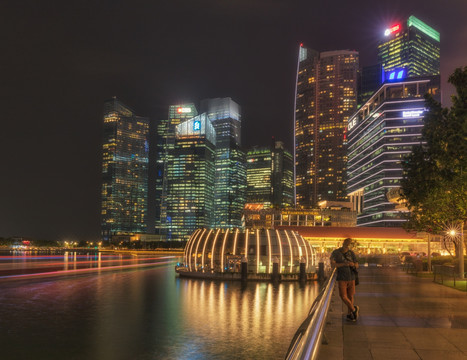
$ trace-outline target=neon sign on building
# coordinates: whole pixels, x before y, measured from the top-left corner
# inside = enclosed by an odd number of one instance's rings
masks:
[[[424,110],[410,110],[408,111],[403,111],[403,118],[413,118],[420,117],[424,112]]]
[[[392,81],[397,80],[401,80],[405,78],[406,76],[406,70],[404,69],[394,69],[396,70],[386,72],[386,80]]]
[[[401,28],[400,24],[395,24],[397,25],[394,25],[388,29],[386,29],[384,34],[386,35],[384,36],[388,36],[394,33],[399,31]]]
[[[349,121],[347,129],[348,127],[348,130],[350,130],[355,126],[357,122],[357,118],[356,117],[354,118],[353,119]]]
[[[191,112],[191,108],[177,108],[177,112],[180,113],[189,113]]]

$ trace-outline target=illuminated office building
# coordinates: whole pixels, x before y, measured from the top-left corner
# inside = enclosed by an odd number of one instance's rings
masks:
[[[109,240],[114,235],[129,233],[146,233],[146,228],[148,173],[148,150],[149,118],[135,116],[135,112],[114,97],[104,103],[103,130],[103,158],[102,175],[103,179],[101,192],[102,198],[102,206],[101,210],[102,218],[101,226],[103,240]]]
[[[405,68],[407,77],[440,75],[440,33],[414,16],[410,16],[407,21],[402,23],[393,24],[384,32],[384,39],[378,46],[378,63],[382,65],[385,72]]]
[[[439,76],[423,77],[406,77],[406,69],[397,69],[385,73],[386,81],[360,109],[349,119],[347,135],[348,140],[347,191],[357,213],[357,226],[367,226],[388,227],[401,226],[405,220],[403,215],[404,209],[397,204],[398,191],[403,173],[401,163],[403,157],[410,153],[414,145],[422,144],[421,132],[424,125],[423,118],[425,110],[424,93],[431,93],[439,102],[440,98],[440,83]]]
[[[214,185],[215,202],[214,207],[215,227],[224,229],[227,228],[241,227],[242,210],[245,203],[246,177],[245,160],[245,154],[241,148],[241,119],[240,106],[230,98],[215,98],[213,99],[206,99],[201,102],[201,112],[206,114],[208,118],[211,122],[216,132],[215,187]]]
[[[293,157],[284,147],[282,142],[276,140],[271,148],[263,147],[255,147],[247,152],[247,203],[256,204],[260,204],[266,208],[270,207],[281,208],[292,206],[294,204],[293,195]]]
[[[166,169],[170,156],[170,151],[174,149],[175,143],[175,127],[184,121],[192,118],[198,115],[197,109],[193,103],[171,105],[169,108],[168,119],[159,121],[157,125],[157,145],[156,172],[155,197],[156,201],[155,230],[156,234],[166,234],[167,224],[167,219],[165,199],[167,198],[167,184]]]
[[[357,108],[360,108],[373,94],[383,83],[383,69],[381,64],[375,64],[377,65],[365,66],[359,71],[358,75]]]
[[[344,50],[319,53],[301,45],[299,51],[296,91],[295,114],[295,177],[296,193],[295,200],[298,207],[314,207],[320,202],[325,200],[334,201],[341,201],[346,199],[346,180],[345,176],[346,158],[346,144],[345,131],[348,119],[356,109],[357,101],[357,71],[359,63],[359,52]]]
[[[197,228],[211,228],[214,224],[214,199],[215,171],[215,154],[216,134],[213,126],[205,113],[188,120],[186,120],[175,127],[175,134],[173,146],[169,148],[166,170],[167,195],[166,202],[166,234],[168,240],[188,240],[189,235]]]
[[[260,204],[268,208],[272,206],[271,182],[272,180],[272,168],[271,164],[272,162],[271,151],[268,147],[264,148],[255,147],[247,152],[247,167],[246,171],[247,177],[247,194],[246,199],[247,203]]]

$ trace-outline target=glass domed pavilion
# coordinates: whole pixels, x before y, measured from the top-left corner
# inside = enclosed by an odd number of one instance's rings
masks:
[[[278,264],[278,273],[284,276],[298,274],[300,270],[300,262],[304,263],[306,274],[315,273],[316,254],[312,246],[297,233],[289,230],[257,229],[248,229],[244,231],[237,229],[198,229],[191,236],[185,248],[184,253],[185,260],[183,265],[177,268],[177,273],[184,274],[195,273],[199,276],[206,274],[239,273],[241,269],[241,263],[246,261],[249,274],[272,274],[274,262]]]

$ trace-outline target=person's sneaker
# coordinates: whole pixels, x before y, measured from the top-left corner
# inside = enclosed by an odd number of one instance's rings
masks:
[[[357,320],[359,316],[359,306],[355,305],[354,304],[354,308],[353,315],[354,319]]]
[[[353,313],[349,314],[348,314],[346,318],[348,321],[356,321],[355,317],[354,317]]]

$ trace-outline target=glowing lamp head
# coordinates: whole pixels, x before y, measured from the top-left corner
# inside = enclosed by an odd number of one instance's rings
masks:
[[[456,231],[453,229],[452,228],[449,232],[450,237],[451,236],[455,236],[456,235]]]

